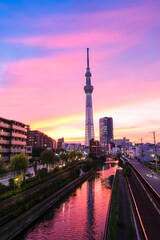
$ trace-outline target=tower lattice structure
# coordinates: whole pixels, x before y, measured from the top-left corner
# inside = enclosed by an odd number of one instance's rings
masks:
[[[85,146],[89,147],[90,143],[90,141],[93,137],[94,140],[94,130],[93,115],[92,102],[92,98],[93,86],[91,84],[91,76],[89,64],[89,48],[87,48],[87,65],[85,77],[86,77],[86,85],[84,86],[84,90],[86,94],[86,107],[85,124]]]

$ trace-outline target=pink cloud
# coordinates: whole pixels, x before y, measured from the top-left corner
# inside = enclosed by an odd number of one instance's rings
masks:
[[[57,15],[53,17],[53,15],[46,19],[37,19],[37,25],[39,21],[40,26],[43,22],[43,21],[51,25],[56,22],[59,23],[59,18],[63,24],[67,21],[70,23],[67,24],[75,25],[75,29],[66,34],[62,32],[57,33],[57,27],[55,32],[41,36],[21,37],[15,38],[1,39],[1,41],[6,42],[38,47],[45,48],[64,48],[68,47],[70,48],[80,46],[92,46],[103,45],[109,43],[123,43],[137,39],[140,39],[142,36],[144,31],[151,28],[154,25],[159,27],[159,13],[153,4],[147,4],[142,6],[138,7],[122,9],[118,10],[95,13],[86,14],[80,15],[70,15],[72,16],[65,15],[61,16]],[[74,23],[72,19],[76,19]]]
[[[32,46],[39,46],[45,48],[60,48],[81,46],[86,46],[88,45],[93,46],[99,44],[107,44],[107,43],[119,41],[121,36],[119,32],[108,33],[104,31],[105,32],[100,31],[96,32],[94,30],[94,32],[67,34],[68,35],[52,36],[44,36],[25,38],[17,38],[5,40],[8,42],[22,44]]]

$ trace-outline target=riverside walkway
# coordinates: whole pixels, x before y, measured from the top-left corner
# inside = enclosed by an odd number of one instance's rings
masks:
[[[144,178],[151,186],[158,194],[159,196],[160,194],[160,176],[159,174],[155,172],[153,176],[152,175],[151,169],[149,169],[149,168],[145,166],[141,163],[136,160],[131,160],[126,158],[130,164],[132,164],[139,172]]]

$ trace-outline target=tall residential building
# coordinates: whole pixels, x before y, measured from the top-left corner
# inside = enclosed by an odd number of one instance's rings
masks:
[[[56,141],[42,132],[41,132],[37,130],[30,130],[29,126],[27,129],[27,145],[34,147],[40,147],[46,150],[48,149],[53,150],[51,149],[56,149]]]
[[[93,117],[92,102],[92,98],[93,86],[91,84],[91,76],[89,64],[89,48],[87,48],[87,67],[85,76],[86,78],[86,85],[84,86],[84,90],[86,94],[86,107],[85,124],[85,146],[88,147],[90,146],[90,140],[93,139],[94,139],[94,130]]]
[[[102,147],[105,147],[108,143],[109,141],[113,140],[113,119],[110,117],[103,117],[105,118],[101,118],[99,121],[99,126],[100,136],[100,140]]]
[[[97,140],[91,139],[90,142],[90,153],[94,156],[101,156],[102,152],[102,150],[100,142]]]
[[[57,140],[57,149],[60,150],[63,148],[64,138],[61,138]]]
[[[0,161],[9,161],[11,157],[12,157],[16,154],[24,153],[24,155],[26,151],[25,149],[26,145],[27,133],[27,125],[23,123],[14,120],[10,120],[3,118],[0,117]]]

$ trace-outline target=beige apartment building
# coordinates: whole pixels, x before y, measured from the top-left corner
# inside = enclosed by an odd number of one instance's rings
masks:
[[[11,157],[12,157],[16,154],[25,153],[27,137],[27,125],[23,123],[14,120],[10,120],[3,118],[0,117],[0,161],[9,161]]]

